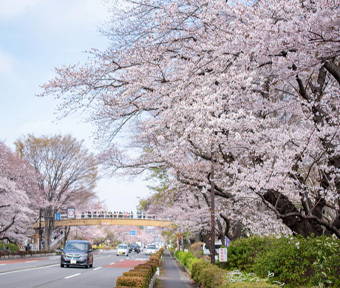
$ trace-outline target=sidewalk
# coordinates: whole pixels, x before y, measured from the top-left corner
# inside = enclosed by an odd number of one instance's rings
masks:
[[[161,275],[157,276],[157,279],[161,280],[162,284],[161,285],[162,288],[192,288],[197,287],[184,268],[180,266],[175,258],[171,256],[168,250],[165,250],[163,254],[162,271]]]

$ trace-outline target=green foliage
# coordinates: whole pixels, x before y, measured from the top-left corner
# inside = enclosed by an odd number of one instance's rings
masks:
[[[274,274],[271,279],[285,283],[285,287],[296,287],[300,285],[311,286],[317,285],[318,286],[330,285],[333,287],[340,287],[340,281],[338,276],[340,273],[340,240],[329,237],[310,237],[305,239],[301,236],[292,237],[288,236],[277,239],[275,246],[265,253],[260,254],[255,260],[254,271],[261,277],[266,277],[269,272]]]
[[[4,246],[6,247],[6,251],[9,252],[16,252],[20,249],[19,248],[15,243],[5,243],[1,242],[0,245],[0,250],[1,252]]]
[[[147,286],[145,282],[146,282],[144,277],[137,277],[125,276],[121,276],[117,278],[116,282],[116,286],[124,286],[131,287],[146,288]]]
[[[202,258],[203,256],[203,244],[205,243],[201,242],[197,242],[193,244],[192,244],[189,250],[191,254],[195,255],[194,256],[198,258]]]
[[[270,250],[272,246],[275,246],[275,242],[276,238],[272,237],[266,237],[254,236],[249,238],[243,238],[233,241],[228,248],[228,261],[224,264],[226,269],[233,270],[237,269],[249,272],[254,272],[253,269],[254,263],[256,258],[260,253],[265,252]]]
[[[214,266],[209,262],[197,261],[192,265],[191,276],[191,277],[195,282],[200,283],[201,279],[200,280],[201,274],[203,269],[208,268],[212,266]]]
[[[123,273],[123,276],[134,277],[144,277],[147,284],[148,286],[151,280],[151,273],[145,270],[141,270],[141,269],[139,270],[132,270]]]
[[[211,288],[220,288],[225,287],[226,283],[225,272],[224,270],[217,267],[217,266],[212,265],[209,267],[207,267],[201,270],[199,281],[202,286],[202,287]]]
[[[182,265],[185,266],[191,273],[193,263],[194,263],[201,260],[199,259],[189,252],[177,251],[176,250],[175,256]]]

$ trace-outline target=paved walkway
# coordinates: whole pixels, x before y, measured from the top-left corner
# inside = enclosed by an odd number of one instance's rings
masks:
[[[163,259],[161,273],[162,275],[157,276],[157,279],[160,279],[162,283],[161,288],[192,288],[197,287],[194,282],[187,273],[185,269],[179,265],[175,258],[171,256],[168,250],[165,250],[163,254]]]

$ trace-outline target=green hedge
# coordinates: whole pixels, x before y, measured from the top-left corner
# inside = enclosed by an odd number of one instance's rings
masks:
[[[5,254],[5,252],[2,251],[4,250],[2,250],[5,245],[6,248],[6,253],[10,253],[16,252],[19,251],[19,247],[16,244],[12,243],[6,243],[0,242],[0,252],[1,250],[2,254]]]
[[[221,262],[214,266],[208,262],[196,258],[188,252],[177,251],[175,254],[181,264],[188,268],[192,265],[190,270],[192,279],[204,287],[209,287],[214,285],[217,287],[223,286],[223,281],[221,281],[221,274],[225,277],[229,287],[277,287],[283,283],[286,288],[297,287],[331,287],[335,288],[340,287],[340,240],[332,237],[314,237],[304,238],[300,236],[285,236],[277,237],[265,237],[255,236],[248,238],[239,239],[232,242],[228,249],[228,261],[223,263],[224,267],[227,271],[220,270],[212,268],[222,264]],[[228,274],[232,274],[232,277],[228,278]],[[240,277],[235,276],[238,272]]]
[[[176,250],[175,256],[178,261],[191,272],[193,263],[197,262],[198,261],[202,261],[189,252],[177,251]]]
[[[268,275],[268,270],[274,274],[271,280],[286,283],[285,287],[295,287],[301,285],[308,287],[313,286],[322,286],[340,287],[340,240],[329,237],[310,237],[306,239],[300,236],[294,237],[282,237],[276,241],[276,246],[271,248],[271,250],[261,254],[256,257],[254,265],[254,272],[260,276],[264,276]]]
[[[140,288],[146,288],[148,287],[146,281],[147,280],[143,277],[121,276],[119,276],[116,281],[116,287],[119,286],[135,287]]]
[[[226,287],[226,272],[215,265],[212,264],[208,262],[198,261],[194,263],[193,262],[192,268],[191,277],[195,282],[200,284],[202,287],[209,288],[219,288]]]
[[[159,265],[162,254],[165,249],[160,249],[159,251],[151,255],[149,259],[146,263],[140,264],[136,266],[131,270],[123,273],[123,276],[118,277],[116,281],[116,288],[129,288],[133,287],[142,288],[148,288],[150,284],[151,280],[157,269]]]
[[[253,269],[256,259],[261,253],[265,253],[275,247],[277,239],[274,237],[269,237],[251,236],[253,237],[239,239],[235,241],[232,241],[231,245],[228,248],[228,261],[224,264],[225,269],[230,270],[240,270],[248,272],[254,272]]]
[[[274,283],[284,283],[287,288],[300,286],[309,287],[315,286],[330,287],[340,287],[340,248],[340,240],[327,236],[303,238],[302,236],[290,236],[286,235],[279,237],[265,237],[255,236],[248,238],[239,239],[232,242],[228,249],[228,261],[223,265],[228,270],[233,270],[237,269],[249,273],[255,273],[258,277],[267,278],[269,282]]]

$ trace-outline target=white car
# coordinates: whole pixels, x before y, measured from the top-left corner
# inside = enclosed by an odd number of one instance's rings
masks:
[[[117,256],[122,255],[128,256],[129,252],[129,248],[128,245],[124,244],[119,244],[117,248]]]
[[[147,244],[144,250],[144,254],[146,255],[150,255],[156,252],[157,252],[158,249],[157,249],[156,245],[152,244],[148,244],[148,246]]]
[[[215,250],[218,255],[219,252],[219,248],[221,248],[222,244],[223,243],[219,240],[220,241],[216,241],[215,244]],[[210,251],[207,247],[205,243],[204,242],[202,249],[203,247],[203,254],[206,255],[210,255]]]

